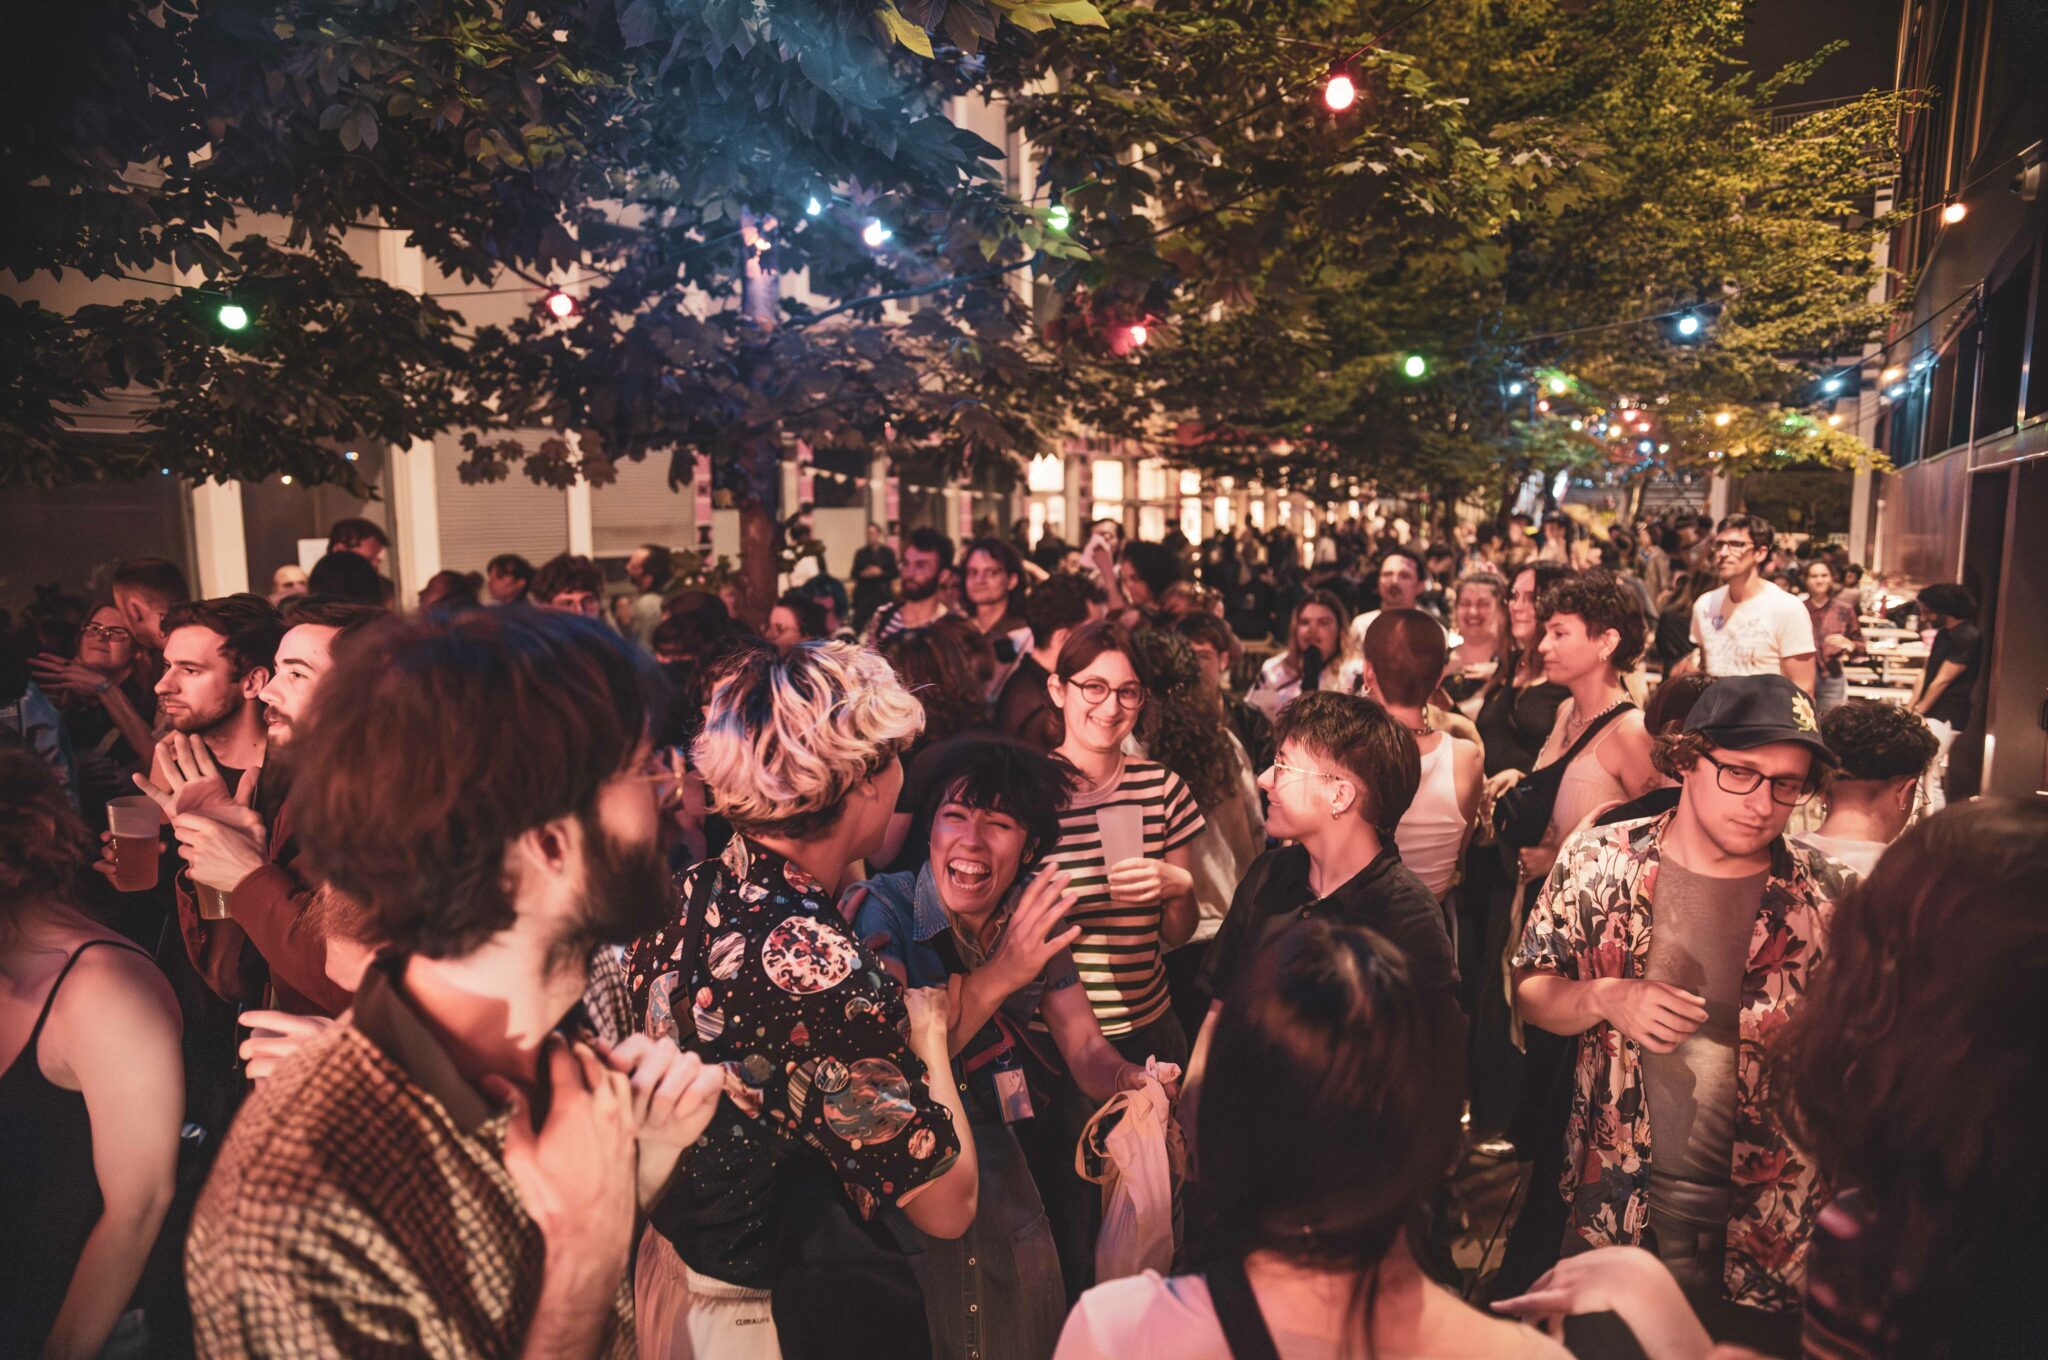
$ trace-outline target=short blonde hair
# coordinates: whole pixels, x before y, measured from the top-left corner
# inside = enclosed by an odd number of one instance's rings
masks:
[[[883,658],[871,650],[842,642],[813,642],[797,646],[784,657],[758,648],[735,660],[715,682],[705,723],[692,748],[695,767],[715,799],[717,810],[739,830],[801,838],[824,833],[837,821],[847,795],[893,758],[924,729],[924,712]]]

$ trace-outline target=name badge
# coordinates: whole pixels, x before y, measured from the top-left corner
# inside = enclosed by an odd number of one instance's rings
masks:
[[[1005,1123],[1012,1123],[1031,1118],[1034,1112],[1024,1071],[1013,1068],[1004,1068],[993,1072],[994,1086],[1001,1114]]]

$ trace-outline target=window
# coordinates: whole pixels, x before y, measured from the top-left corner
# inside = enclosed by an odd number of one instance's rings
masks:
[[[1063,491],[1065,486],[1065,475],[1064,460],[1056,454],[1041,454],[1032,458],[1028,471],[1028,489],[1035,493],[1058,493]]]
[[[1165,500],[1168,495],[1167,471],[1163,461],[1156,459],[1141,459],[1138,465],[1138,500],[1150,502]]]
[[[2018,421],[2022,362],[2028,321],[2029,295],[2033,272],[2031,256],[2018,264],[2007,278],[1992,291],[1986,301],[1981,395],[1977,404],[1976,435],[1980,439],[2011,427]]]
[[[1100,502],[1121,502],[1124,498],[1125,466],[1121,460],[1104,458],[1092,461],[1090,465],[1092,499],[1098,503],[1097,518],[1121,518],[1120,505],[1114,514]]]

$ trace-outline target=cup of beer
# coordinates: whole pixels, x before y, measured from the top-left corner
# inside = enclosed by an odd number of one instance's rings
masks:
[[[229,905],[231,895],[228,891],[195,882],[198,915],[203,920],[228,920],[231,916]]]
[[[146,796],[112,798],[107,805],[114,857],[113,883],[122,892],[140,892],[156,887],[159,877],[161,812],[154,800]]]

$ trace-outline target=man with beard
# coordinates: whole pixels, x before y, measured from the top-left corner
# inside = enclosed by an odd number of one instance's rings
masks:
[[[326,942],[305,916],[319,885],[303,878],[293,820],[296,809],[275,774],[269,775],[276,815],[269,823],[247,797],[220,800],[170,815],[191,884],[226,895],[228,920],[202,920],[194,892],[179,891],[181,925],[195,966],[216,994],[229,1001],[259,1003],[267,985],[274,990],[277,1009],[296,1014],[338,1015],[347,1006],[349,993],[329,976]],[[259,695],[268,722],[269,752],[273,758],[288,748],[330,666],[337,642],[385,615],[382,609],[331,598],[306,596],[288,602],[282,613],[287,629],[276,649],[274,673]]]
[[[941,578],[952,566],[954,545],[946,535],[928,527],[916,530],[910,537],[902,553],[900,573],[901,599],[878,610],[870,619],[863,641],[870,646],[877,646],[899,632],[928,625],[951,612],[939,595]]]
[[[650,758],[661,684],[651,665],[601,625],[559,612],[491,610],[439,623],[380,624],[342,652],[294,740],[307,857],[364,912],[387,949],[365,975],[347,1020],[319,1034],[260,1083],[235,1122],[196,1210],[186,1255],[199,1355],[461,1354],[632,1357],[636,1351],[629,1265],[637,1211],[653,1204],[713,1112],[723,1074],[661,1040],[633,1035],[617,948],[664,920],[669,903],[657,836],[668,771]]]

